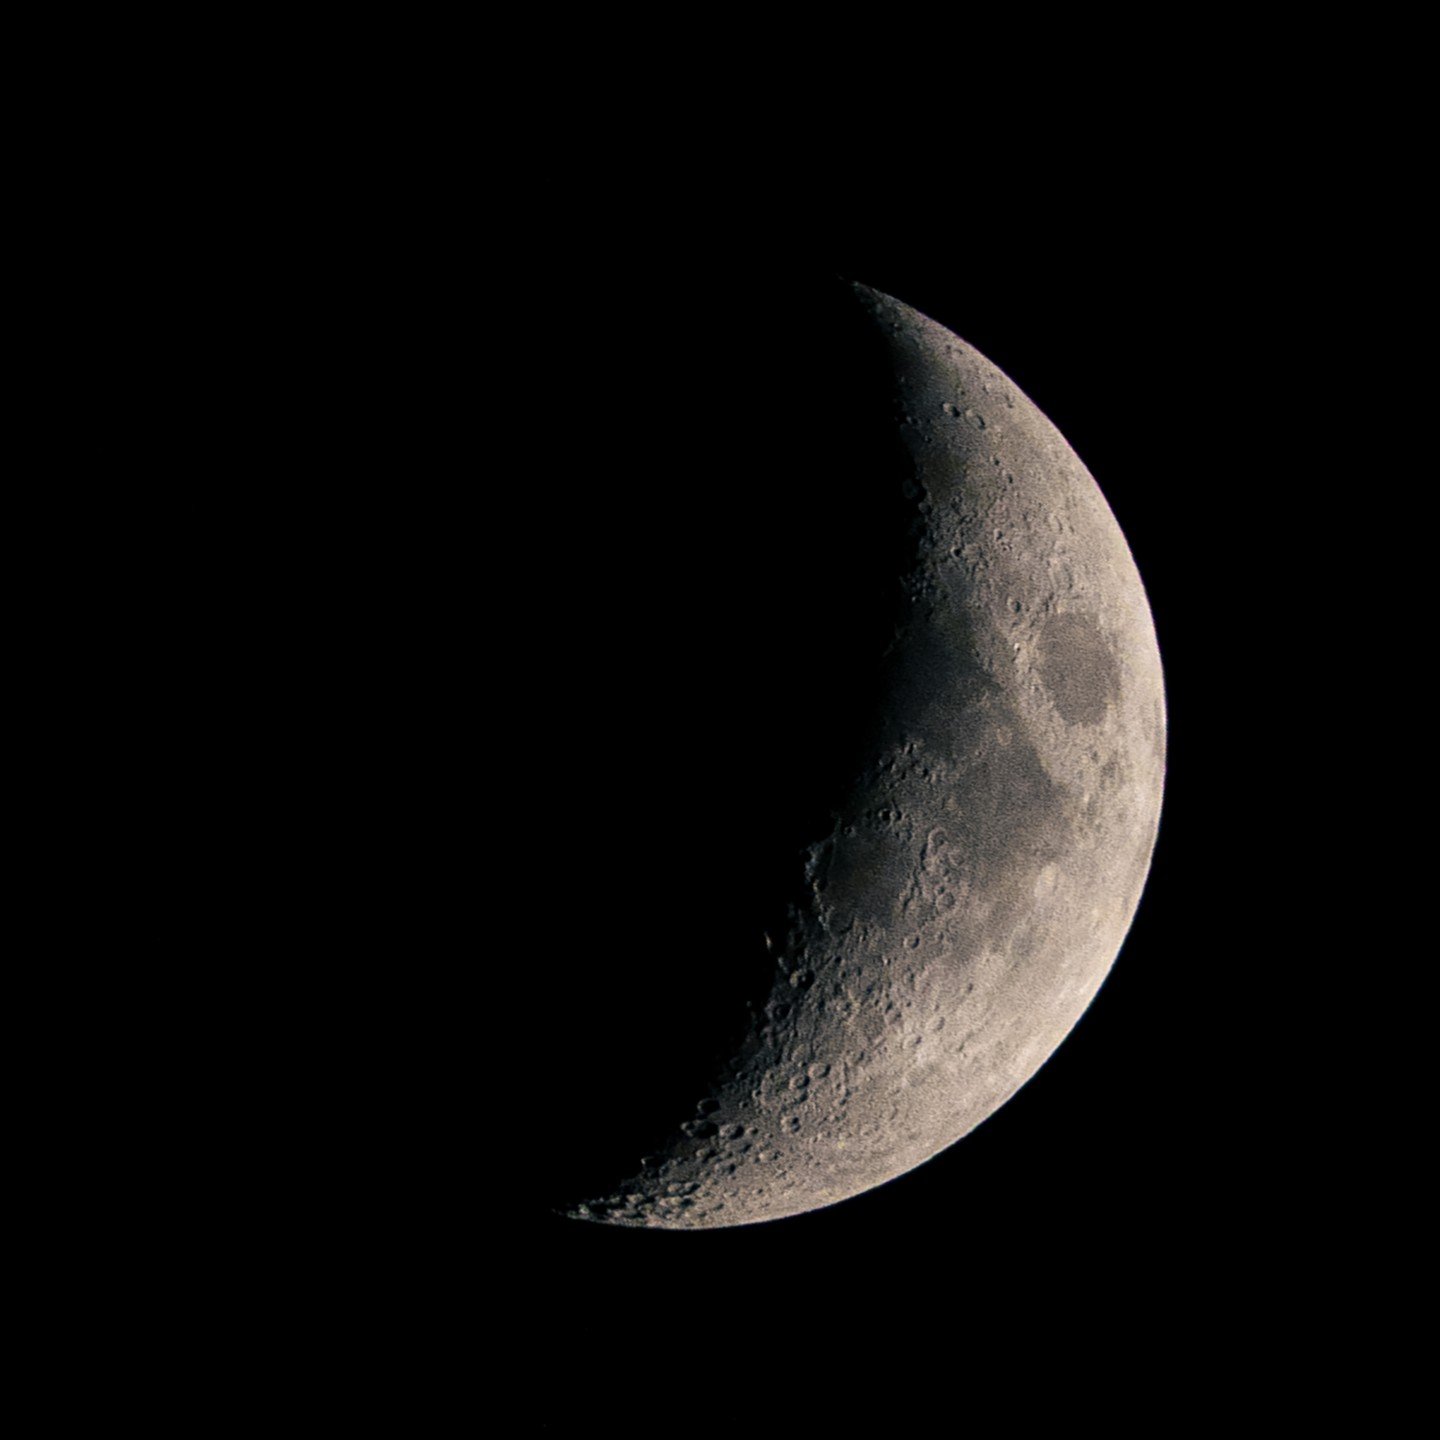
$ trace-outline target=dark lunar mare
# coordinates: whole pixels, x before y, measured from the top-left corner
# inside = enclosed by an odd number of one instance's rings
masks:
[[[646,274],[547,300],[547,326],[563,340],[563,383],[536,458],[547,502],[535,521],[536,584],[557,589],[543,608],[553,627],[545,689],[564,701],[535,717],[529,754],[555,825],[535,857],[565,881],[536,917],[533,970],[546,1021],[536,1040],[538,1200],[559,1203],[612,1186],[693,1113],[695,1100],[746,1035],[776,976],[773,951],[803,879],[803,849],[824,836],[883,723],[884,655],[899,623],[916,542],[913,465],[897,437],[893,371],[873,324],[838,278],[770,272],[762,289],[747,275]],[[763,294],[784,296],[783,306],[759,305]]]

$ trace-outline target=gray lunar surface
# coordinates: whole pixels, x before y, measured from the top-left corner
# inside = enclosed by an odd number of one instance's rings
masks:
[[[1165,720],[1160,661],[1146,595],[1123,536],[1094,480],[1054,426],[999,370],[954,335],[893,298],[856,286],[857,295],[887,339],[903,411],[920,539],[892,649],[894,684],[884,730],[830,831],[803,854],[805,889],[787,934],[770,936],[776,967],[773,989],[744,1043],[667,1145],[639,1162],[626,1183],[568,1208],[574,1217],[623,1225],[700,1229],[770,1220],[837,1202],[903,1174],[967,1134],[1032,1077],[1089,1006],[1115,958],[1136,910],[1156,837],[1164,768]]]

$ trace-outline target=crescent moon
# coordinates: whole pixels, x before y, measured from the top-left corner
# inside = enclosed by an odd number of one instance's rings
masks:
[[[781,933],[768,935],[771,976],[738,1044],[645,1157],[617,1157],[616,1182],[602,1192],[570,1196],[560,1213],[615,1225],[692,1229],[743,1225],[807,1212],[874,1188],[933,1158],[1000,1108],[1054,1052],[1096,995],[1131,925],[1148,872],[1162,803],[1166,725],[1160,657],[1146,596],[1123,534],[1093,478],[1054,426],[1004,373],[949,331],[896,299],[859,285],[850,292],[884,347],[898,402],[897,432],[911,471],[905,486],[916,542],[904,581],[904,611],[886,653],[887,711],[826,830],[797,855],[798,892]]]

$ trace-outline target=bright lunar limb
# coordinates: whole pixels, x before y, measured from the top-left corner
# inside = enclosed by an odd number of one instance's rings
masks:
[[[618,1157],[615,1184],[562,1205],[563,1214],[611,1224],[687,1228],[734,1226],[788,1216],[837,1202],[897,1177],[958,1140],[1013,1096],[1067,1036],[1103,982],[1135,914],[1156,837],[1164,771],[1165,719],[1160,660],[1146,596],[1125,539],[1094,480],[1054,426],[1004,374],[952,333],[895,299],[858,285],[847,291],[883,344],[896,394],[895,422],[911,471],[904,485],[917,539],[904,581],[904,608],[886,657],[886,704],[867,756],[845,784],[831,824],[796,859],[803,876],[783,932],[770,937],[774,974],[742,1041],[648,1156]]]

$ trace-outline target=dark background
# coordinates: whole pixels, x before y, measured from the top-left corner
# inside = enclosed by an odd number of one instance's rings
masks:
[[[1008,1417],[1178,1362],[1188,1396],[1210,1371],[1264,1364],[1268,1315],[1292,1315],[1334,1279],[1346,1201],[1365,1182],[1353,1156],[1372,1060],[1306,1019],[1310,996],[1349,1001],[1332,977],[1331,893],[1375,834],[1337,833],[1333,797],[1361,779],[1344,731],[1356,703],[1352,539],[1327,487],[1371,474],[1381,416],[1352,406],[1354,291],[1317,291],[1292,227],[1266,229],[1241,197],[1207,207],[1179,190],[1018,214],[939,211],[917,228],[883,196],[854,198],[874,223],[787,231],[753,202],[732,224],[658,190],[638,213],[603,185],[535,211],[506,195],[488,238],[417,209],[349,252],[350,233],[319,232],[309,256],[284,255],[289,290],[248,269],[260,338],[287,337],[286,363],[259,370],[242,398],[276,425],[236,428],[251,455],[240,495],[263,532],[231,594],[260,684],[226,675],[222,709],[246,727],[224,773],[266,822],[240,909],[250,956],[235,972],[264,1015],[232,1080],[243,1144],[228,1143],[215,1189],[244,1223],[216,1240],[303,1362],[309,1345],[336,1354],[355,1395],[382,1377],[410,1415],[474,1374],[474,1411],[511,1429],[727,1431],[868,1420],[906,1429],[963,1385],[967,1420],[992,1399]],[[574,1156],[632,1156],[614,1096],[648,1091],[657,1047],[670,1064],[732,999],[712,993],[759,930],[731,900],[767,888],[744,864],[753,837],[774,831],[771,795],[817,712],[851,713],[844,664],[822,667],[828,689],[786,684],[788,650],[834,641],[837,592],[860,624],[872,575],[863,482],[821,497],[810,453],[843,458],[868,386],[847,395],[809,286],[839,274],[891,292],[975,344],[1055,422],[1096,477],[1128,539],[1155,612],[1170,711],[1168,787],[1151,877],[1115,969],[1073,1034],[1022,1091],[971,1135],[908,1176],[824,1211],[759,1226],[694,1234],[610,1229],[547,1214],[545,1183]],[[249,901],[276,893],[304,902],[303,923]],[[1328,1064],[1296,1061],[1318,1038]]]
[[[100,1326],[140,1336],[152,1391],[220,1359],[204,1404],[269,1403],[271,1380],[306,1382],[317,1414],[388,1397],[408,1424],[433,1411],[509,1433],[893,1433],[946,1427],[1032,1432],[1042,1410],[1088,1430],[1121,1417],[1166,1434],[1211,1403],[1250,1424],[1252,1376],[1284,1417],[1295,1392],[1321,1402],[1373,1311],[1347,1303],[1348,1268],[1364,1269],[1396,1188],[1360,1138],[1394,1081],[1388,1037],[1420,951],[1331,921],[1378,908],[1358,872],[1397,837],[1352,815],[1354,797],[1412,787],[1389,749],[1415,749],[1416,709],[1377,685],[1376,639],[1410,638],[1392,595],[1394,537],[1418,522],[1425,409],[1406,406],[1379,323],[1419,330],[1401,255],[1423,187],[1389,157],[1408,124],[1354,89],[1362,67],[1392,93],[1392,57],[1310,56],[1290,33],[1254,74],[1204,62],[1167,113],[1170,69],[1191,38],[1114,46],[1144,94],[1083,68],[1034,135],[1017,123],[1047,92],[1023,33],[989,49],[958,27],[936,32],[931,65],[962,52],[967,80],[940,131],[898,106],[890,153],[863,158],[817,109],[801,144],[731,146],[740,83],[714,111],[719,143],[698,150],[639,92],[623,133],[597,122],[626,98],[603,62],[581,59],[614,92],[541,141],[554,86],[522,73],[518,105],[490,77],[425,88],[407,135],[386,73],[355,67],[374,122],[302,83],[324,133],[278,118],[269,152],[237,177],[221,141],[156,178],[164,207],[138,194],[128,158],[75,266],[124,298],[99,354],[134,372],[137,337],[165,352],[129,419],[137,464],[166,436],[183,481],[153,527],[197,577],[155,587],[157,609],[194,626],[162,659],[183,696],[151,722],[163,751],[199,751],[174,840],[187,862],[142,895],[182,936],[181,1011],[153,1007],[199,1063],[156,1063],[156,1101],[124,1112],[120,1135],[160,1113],[161,1171],[128,1154],[85,1187],[85,1229],[130,1192],[145,1221],[115,1235],[129,1270]],[[1168,688],[1170,769],[1154,870],[1115,970],[1070,1038],[1017,1097],[951,1150],[889,1185],[821,1212],[757,1227],[694,1234],[616,1230],[548,1217],[535,1203],[536,1153],[606,1145],[605,1079],[638,1061],[622,1042],[588,1086],[567,1045],[583,1001],[635,987],[725,909],[672,894],[690,817],[722,800],[685,763],[691,713],[665,704],[674,673],[702,694],[689,599],[730,596],[750,623],[765,612],[764,567],[718,564],[751,499],[714,486],[712,442],[747,405],[745,356],[787,346],[806,375],[792,301],[802,273],[852,276],[909,302],[978,346],[1056,423],[1097,478],[1128,538],[1153,605]],[[697,557],[697,468],[729,511]],[[951,94],[862,36],[855,57]],[[183,1284],[156,1288],[148,1237],[156,1229]],[[249,148],[254,98],[227,106],[235,151]],[[978,104],[967,88],[987,69],[1004,84],[1004,105]],[[1249,62],[1248,29],[1218,23],[1212,41]],[[154,1344],[134,1316],[158,1299],[170,1324]],[[159,106],[158,130],[188,133],[188,109]],[[1317,94],[1293,100],[1274,79],[1306,74]],[[872,119],[861,84],[834,110]],[[1108,99],[1115,113],[1102,134],[1080,123]],[[829,160],[840,182],[822,196],[812,177]],[[474,91],[493,92],[477,137]]]

